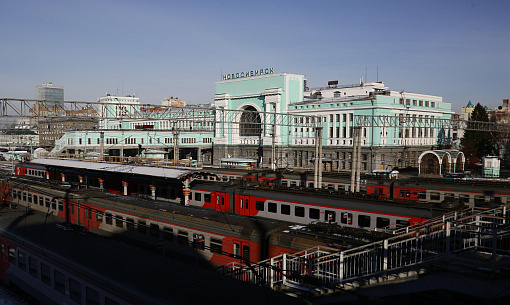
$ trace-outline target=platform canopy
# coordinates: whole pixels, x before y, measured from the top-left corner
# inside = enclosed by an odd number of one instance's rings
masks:
[[[463,152],[459,150],[449,149],[443,150],[431,150],[425,151],[420,155],[418,159],[419,169],[419,174],[432,174],[441,175],[447,172],[453,173],[458,172],[464,171],[465,160],[465,156]]]

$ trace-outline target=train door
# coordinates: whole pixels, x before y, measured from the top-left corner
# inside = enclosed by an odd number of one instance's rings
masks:
[[[239,199],[238,204],[236,207],[236,213],[242,215],[249,216],[250,214],[250,204],[251,206],[250,198],[249,196],[239,195]]]
[[[232,252],[235,258],[241,260],[239,261],[244,263],[248,262],[252,261],[251,253],[252,249],[251,250],[250,245],[248,242],[239,240],[234,240],[232,246],[233,244]]]
[[[226,199],[225,193],[217,193],[216,198],[216,210],[226,212],[229,210],[227,198]]]
[[[325,212],[325,222],[330,223],[336,223],[336,213],[335,211],[327,210]]]

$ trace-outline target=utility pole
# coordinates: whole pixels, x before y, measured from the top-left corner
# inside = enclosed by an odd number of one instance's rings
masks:
[[[276,130],[275,121],[272,126],[272,155],[271,160],[272,160],[271,164],[271,168],[272,170],[276,170],[276,138],[275,140],[276,134]]]

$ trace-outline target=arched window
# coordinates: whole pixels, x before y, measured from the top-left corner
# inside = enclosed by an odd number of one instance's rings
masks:
[[[256,109],[252,106],[247,106],[244,110],[241,116],[240,123],[240,136],[260,136],[262,132],[261,119],[259,114]]]

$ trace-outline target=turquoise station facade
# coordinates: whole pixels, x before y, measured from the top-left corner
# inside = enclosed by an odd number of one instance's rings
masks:
[[[321,127],[324,171],[346,171],[351,169],[354,123],[357,116],[374,116],[393,118],[387,122],[400,122],[392,125],[361,127],[361,171],[367,171],[397,167],[418,166],[418,156],[424,151],[439,148],[449,140],[449,131],[429,126],[426,122],[430,119],[451,119],[451,105],[438,96],[390,90],[383,82],[360,82],[356,84],[340,85],[336,82],[330,82],[327,86],[309,89],[304,75],[285,73],[275,73],[273,67],[226,74],[222,80],[216,83],[216,91],[211,105],[190,106],[195,108],[190,116],[181,115],[176,111],[168,111],[151,119],[122,118],[129,109],[112,109],[119,117],[100,120],[100,129],[105,137],[103,150],[111,155],[140,156],[146,151],[155,149],[168,152],[168,158],[172,158],[176,150],[180,159],[189,158],[206,164],[219,165],[223,158],[242,158],[255,160],[258,167],[299,168],[313,167],[317,140],[316,127]],[[75,131],[66,133],[56,144],[53,153],[62,152],[84,154],[100,151],[100,131]],[[117,107],[110,99],[100,98],[107,108]],[[137,107],[138,100],[131,100],[133,107]],[[159,107],[144,110],[158,112]]]

